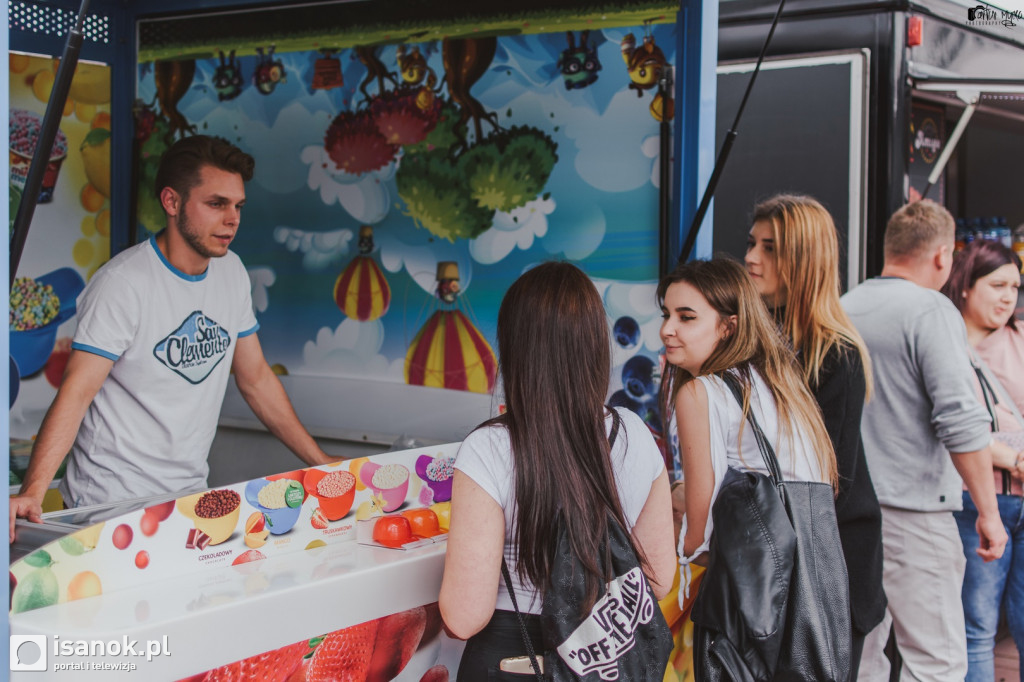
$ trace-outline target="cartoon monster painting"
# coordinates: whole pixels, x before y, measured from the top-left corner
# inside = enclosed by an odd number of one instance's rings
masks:
[[[283,61],[274,59],[275,46],[271,45],[265,54],[263,47],[256,47],[259,58],[259,62],[252,75],[253,82],[259,92],[264,95],[270,95],[280,82],[287,82]]]
[[[589,35],[589,29],[581,32],[579,46],[576,46],[573,31],[566,31],[568,48],[562,52],[557,65],[563,77],[566,90],[581,89],[593,84],[598,78],[598,72],[602,67],[598,57],[596,46],[591,46],[588,41]]]
[[[213,86],[217,93],[219,101],[226,101],[236,98],[241,94],[243,82],[240,63],[235,56],[235,50],[231,50],[226,57],[223,51],[219,51],[219,63],[213,76]]]
[[[419,46],[414,46],[408,51],[405,45],[400,45],[397,50],[397,59],[401,78],[405,87],[415,87],[425,83],[428,88],[434,88],[437,83],[437,77],[434,71],[427,63],[426,59],[421,52]]]
[[[642,92],[656,87],[662,71],[667,62],[663,52],[655,43],[653,35],[645,35],[641,46],[637,48],[635,36],[630,32],[623,39],[620,44],[624,61],[631,81],[629,88],[637,91],[638,97],[642,96]]]

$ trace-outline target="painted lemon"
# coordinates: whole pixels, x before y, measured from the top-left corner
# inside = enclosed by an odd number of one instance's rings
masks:
[[[49,69],[44,69],[37,73],[32,81],[32,90],[37,99],[43,102],[48,102],[50,94],[54,84],[54,73]]]
[[[97,546],[101,532],[105,526],[105,522],[102,522],[83,529],[71,534],[71,536],[77,539],[82,544],[86,551],[93,549]]]
[[[9,56],[9,68],[11,73],[21,73],[28,69],[30,61],[30,57],[27,55],[12,53]]]
[[[69,96],[78,102],[95,105],[107,103],[111,101],[111,85],[110,68],[103,65],[78,62],[69,90]]]
[[[110,197],[110,142],[111,134],[110,130],[103,128],[93,128],[86,136],[80,147],[80,151],[86,176],[90,184],[101,194],[105,197]]]
[[[96,114],[96,109],[95,105],[88,104],[80,102],[76,102],[75,107],[75,116],[81,121],[88,124]]]

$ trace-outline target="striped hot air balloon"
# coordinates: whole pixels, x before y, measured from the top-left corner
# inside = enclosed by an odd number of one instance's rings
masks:
[[[491,392],[495,382],[497,364],[494,352],[480,332],[460,310],[437,310],[421,329],[411,343],[405,359],[405,377],[408,384],[485,393]]]
[[[349,317],[363,322],[378,319],[388,311],[391,298],[391,291],[388,283],[376,262],[372,258],[364,256],[356,256],[337,278],[334,288],[334,299],[339,308]]]

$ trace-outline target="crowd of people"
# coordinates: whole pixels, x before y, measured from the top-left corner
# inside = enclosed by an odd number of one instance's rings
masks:
[[[748,608],[788,629],[826,614],[843,651],[824,654],[839,680],[887,681],[891,671],[885,645],[894,637],[905,680],[991,680],[1001,610],[1024,663],[1024,330],[1014,318],[1022,261],[996,241],[974,241],[954,258],[954,220],[945,208],[925,199],[895,212],[885,230],[883,272],[841,296],[838,236],[829,212],[811,197],[781,194],[755,206],[744,264],[725,258],[681,264],[657,285],[665,366],[662,376],[663,450],[637,414],[605,407],[611,367],[609,332],[601,296],[585,273],[570,263],[545,263],[528,270],[509,288],[499,310],[497,336],[506,411],[469,434],[459,450],[440,608],[449,633],[468,640],[458,680],[523,679],[553,647],[545,619],[571,624],[570,639],[590,644],[570,654],[615,666],[619,657],[667,650],[651,604],[676,589],[687,596],[695,564],[734,576],[747,597],[763,566],[729,565],[730,552],[715,551],[715,522],[738,497],[722,494],[727,481],[770,475],[791,515],[810,512],[787,502],[784,481],[829,487],[829,514],[813,516],[839,563],[840,582],[801,580],[790,591],[822,609],[790,620],[785,596],[769,603],[729,601],[730,635],[741,637]],[[155,190],[168,219],[165,231],[119,255],[98,272],[79,301],[79,323],[63,383],[43,423],[22,491],[10,501],[10,540],[18,517],[40,521],[41,500],[64,453],[72,451],[62,490],[69,507],[205,487],[207,455],[230,371],[257,417],[307,465],[333,462],[307,433],[262,354],[243,266],[228,248],[237,231],[253,159],[225,141],[197,135],[175,143],[161,162]],[[817,643],[783,633],[772,660],[726,660],[726,651],[745,659],[742,640],[718,649],[719,663],[760,667],[764,679],[822,679],[797,668]],[[174,328],[192,334],[217,329],[217,353],[185,375],[160,359],[161,340]],[[807,527],[811,518],[792,518],[792,529],[750,535],[753,544]],[[614,621],[618,648],[587,638]],[[549,614],[550,593],[564,588],[570,582],[576,592]],[[661,680],[667,661],[640,661],[650,679]],[[610,593],[615,582],[616,605],[603,603],[593,621],[578,622]],[[625,578],[609,572],[621,560],[635,567]]]
[[[758,424],[786,481],[824,482],[834,489],[837,544],[847,568],[849,649],[835,659],[850,662],[840,679],[889,681],[891,661],[885,646],[894,637],[904,680],[994,680],[994,643],[1001,613],[1024,660],[1024,331],[1014,318],[1022,266],[1018,256],[997,242],[975,241],[954,258],[954,220],[947,210],[929,199],[908,204],[893,214],[885,230],[883,272],[841,296],[837,231],[827,210],[812,197],[781,194],[755,206],[744,264],[724,257],[681,264],[657,286],[665,364],[661,394],[666,424],[664,459],[635,415],[601,406],[609,376],[608,335],[597,291],[582,272],[569,263],[545,264],[528,271],[511,287],[498,315],[499,355],[508,411],[469,434],[457,458],[450,539],[440,605],[450,631],[469,640],[458,679],[525,679],[505,676],[505,662],[526,657],[525,639],[542,652],[541,601],[554,571],[550,547],[559,524],[575,517],[565,530],[591,586],[608,578],[595,560],[611,523],[629,529],[632,545],[654,594],[662,598],[671,586],[673,560],[681,565],[681,592],[686,592],[694,564],[705,564],[715,536],[716,503],[730,470],[768,475]],[[706,571],[758,571],[759,567],[725,566],[715,553]],[[682,478],[670,484],[664,463],[681,462]],[[506,590],[499,579],[505,562],[516,577]],[[806,644],[782,637],[783,646],[798,649]]]

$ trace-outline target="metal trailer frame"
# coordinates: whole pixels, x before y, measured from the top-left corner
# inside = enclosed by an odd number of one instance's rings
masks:
[[[878,274],[882,266],[882,238],[888,217],[905,202],[904,178],[908,169],[907,147],[912,99],[940,101],[947,107],[963,108],[967,105],[949,96],[964,87],[983,92],[1024,92],[1024,19],[1011,29],[1000,24],[984,25],[968,21],[966,5],[944,0],[887,0],[871,2],[854,0],[789,0],[768,53],[774,57],[865,48],[870,51],[868,133],[866,237],[863,267],[868,277]],[[719,61],[746,60],[755,58],[775,9],[775,0],[731,0],[720,5],[719,38]],[[1024,123],[1024,99],[1016,101],[983,104],[990,112]],[[915,47],[907,46],[908,24],[919,19],[924,23],[924,43]]]

